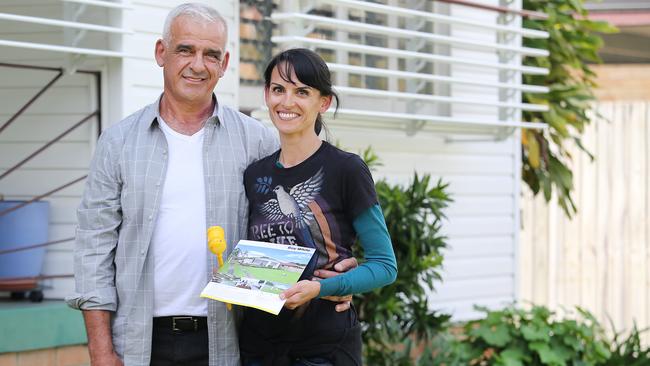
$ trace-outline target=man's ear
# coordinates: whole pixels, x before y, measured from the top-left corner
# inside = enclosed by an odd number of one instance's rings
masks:
[[[162,39],[158,39],[155,46],[155,58],[158,65],[158,66],[163,67],[164,65],[164,57],[166,50],[166,49],[165,45]]]
[[[330,107],[332,103],[332,96],[328,96],[326,97],[322,97],[322,102],[321,107],[319,111],[321,113],[325,113]]]
[[[227,69],[229,62],[230,53],[226,51],[224,55],[223,59],[221,63],[220,77],[223,77]]]

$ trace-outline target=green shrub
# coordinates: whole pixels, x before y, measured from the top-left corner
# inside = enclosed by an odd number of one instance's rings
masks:
[[[482,319],[471,321],[462,326],[462,331],[456,332],[448,330],[437,335],[429,345],[426,354],[432,355],[430,365],[447,366],[481,366],[485,365],[506,366],[535,366],[542,365],[567,366],[650,366],[650,349],[642,344],[640,337],[641,332],[635,326],[625,338],[622,333],[616,334],[612,341],[608,339],[602,327],[590,312],[577,308],[579,316],[575,319],[557,317],[555,313],[542,306],[536,306],[529,310],[525,310],[513,307],[495,311],[479,308],[486,316]]]
[[[524,84],[549,86],[550,92],[545,94],[523,93],[523,102],[549,105],[548,112],[523,111],[523,121],[544,122],[548,124],[548,130],[534,130],[530,129],[522,131],[522,178],[534,193],[543,192],[546,201],[550,201],[553,196],[557,196],[557,202],[570,218],[578,210],[573,199],[573,175],[570,168],[572,156],[568,147],[575,143],[578,148],[591,156],[582,143],[582,136],[586,128],[591,122],[590,113],[593,109],[595,99],[593,92],[596,76],[590,68],[589,63],[600,63],[598,52],[603,43],[598,33],[612,33],[617,29],[602,21],[593,21],[589,19],[582,0],[523,0],[523,9],[542,12],[548,15],[548,19],[524,19],[522,25],[526,28],[547,31],[550,38],[524,38],[523,42],[524,46],[550,50],[550,57],[524,57],[523,64],[527,66],[544,67],[549,69],[549,75],[532,75],[526,74],[522,76]]]
[[[443,257],[440,251],[446,246],[445,237],[440,234],[441,221],[444,216],[442,211],[451,200],[447,192],[447,185],[439,181],[435,184],[431,184],[430,176],[414,174],[412,182],[408,186],[392,185],[382,179],[376,183],[378,198],[383,210],[398,264],[398,276],[396,282],[391,285],[366,294],[355,296],[354,303],[358,310],[363,329],[365,364],[376,366],[386,365],[395,366],[414,364],[410,356],[412,348],[430,339],[442,329],[442,325],[449,317],[429,310],[427,291],[434,290],[434,281],[439,280]],[[370,167],[377,165],[377,157],[367,149],[363,157]]]
[[[605,340],[603,329],[589,312],[579,309],[581,320],[565,319],[556,319],[553,312],[544,307],[536,306],[528,311],[512,307],[499,311],[489,311],[481,309],[487,316],[483,319],[470,322],[464,327],[468,337],[466,341],[473,345],[475,350],[482,350],[480,355],[475,354],[473,359],[494,360],[494,365],[520,366],[527,365],[596,365],[610,357],[609,347]]]
[[[650,348],[646,345],[644,346],[641,341],[640,336],[643,331],[639,331],[635,324],[632,330],[626,338],[623,333],[618,333],[614,336],[611,357],[601,365],[606,366],[619,366],[623,365],[628,366],[646,366],[650,365]]]

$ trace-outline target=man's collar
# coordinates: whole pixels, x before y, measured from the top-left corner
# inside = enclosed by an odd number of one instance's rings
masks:
[[[154,123],[158,123],[158,118],[161,118],[160,113],[160,104],[163,94],[162,94],[157,98],[156,102],[148,106],[147,110],[145,111],[146,115],[146,121],[148,121],[148,126],[146,127],[151,127]],[[212,114],[206,122],[206,125],[211,124],[220,125],[220,120],[218,116],[220,111],[219,110],[219,104],[217,99],[214,93],[212,95],[212,99],[214,103],[214,109]]]

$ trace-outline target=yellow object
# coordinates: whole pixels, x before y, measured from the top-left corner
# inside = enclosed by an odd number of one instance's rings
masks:
[[[225,234],[224,229],[220,226],[213,226],[207,229],[207,233],[208,247],[212,253],[218,257],[220,267],[223,266],[223,253],[225,252],[226,248]]]
[[[207,231],[207,237],[208,247],[211,252],[217,256],[219,267],[220,269],[223,265],[223,254],[225,251],[227,246],[225,238],[225,233],[224,229],[220,226],[211,226]],[[227,304],[227,307],[230,311],[231,307],[231,304]]]

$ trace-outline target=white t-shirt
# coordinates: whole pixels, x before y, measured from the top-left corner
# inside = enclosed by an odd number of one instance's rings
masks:
[[[198,296],[206,284],[207,262],[205,187],[203,169],[203,154],[204,128],[191,136],[181,134],[173,130],[159,117],[159,124],[166,138],[168,146],[168,161],[165,179],[163,185],[159,212],[153,234],[150,249],[154,263],[154,304],[153,317],[177,315],[207,316],[207,300]]]

